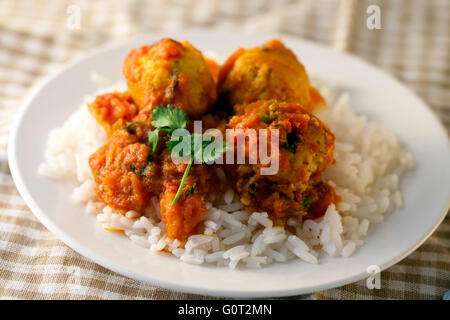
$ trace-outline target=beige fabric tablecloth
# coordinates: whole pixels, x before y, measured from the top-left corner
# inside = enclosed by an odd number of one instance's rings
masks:
[[[62,243],[35,218],[18,194],[11,178],[7,162],[7,137],[14,117],[24,95],[34,83],[73,56],[103,43],[147,32],[165,32],[198,28],[241,31],[280,32],[310,39],[358,55],[391,73],[420,95],[439,116],[449,130],[450,122],[450,0],[407,0],[379,1],[371,0],[249,1],[234,0],[98,1],[67,1],[1,0],[0,5],[0,298],[58,299],[133,299],[138,298],[161,299],[203,299],[207,297],[174,292],[126,278],[101,267],[81,256]],[[450,288],[450,220],[448,217],[428,241],[406,259],[381,273],[381,290],[367,290],[364,281],[338,288],[296,298],[400,299],[407,298],[441,299],[443,294]],[[366,25],[367,9],[373,3],[381,8],[381,30],[369,30]],[[67,29],[67,19],[71,12],[68,5],[77,5],[81,13],[80,30]]]

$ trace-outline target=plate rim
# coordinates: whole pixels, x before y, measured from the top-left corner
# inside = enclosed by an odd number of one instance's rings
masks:
[[[52,72],[35,83],[27,92],[25,98],[19,101],[20,105],[8,138],[8,163],[14,183],[25,203],[42,224],[59,239],[76,252],[105,268],[127,277],[153,285],[188,293],[221,297],[278,297],[305,294],[338,287],[361,280],[368,276],[367,273],[360,273],[321,285],[304,287],[297,289],[256,291],[248,290],[242,291],[197,287],[169,282],[152,277],[144,277],[103,258],[92,250],[85,247],[69,236],[61,229],[51,221],[35,201],[33,197],[27,189],[25,180],[17,165],[16,143],[20,125],[35,96],[50,82],[69,68],[92,56],[103,53],[114,48],[143,39],[151,37],[156,37],[200,35],[213,35],[242,36],[262,35],[275,38],[280,37],[286,40],[300,42],[324,50],[331,51],[337,55],[351,58],[366,66],[379,72],[408,91],[416,101],[426,107],[424,111],[428,113],[439,126],[439,130],[446,132],[446,130],[438,117],[428,104],[424,101],[412,90],[389,73],[365,60],[351,53],[336,51],[331,47],[298,37],[294,37],[280,33],[216,32],[201,30],[190,30],[185,32],[152,33],[141,34],[127,39],[113,40],[94,48],[90,49],[83,53],[77,54]],[[430,237],[443,221],[450,208],[450,197],[437,222],[420,241],[401,254],[380,266],[381,272],[399,262],[416,250]]]

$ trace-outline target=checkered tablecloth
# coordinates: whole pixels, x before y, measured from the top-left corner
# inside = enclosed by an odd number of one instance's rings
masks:
[[[15,114],[26,92],[36,81],[64,63],[67,59],[106,42],[148,32],[164,33],[191,28],[205,28],[211,30],[278,32],[310,39],[340,50],[354,53],[391,73],[423,98],[440,117],[446,128],[450,128],[450,0],[306,0],[302,1],[284,0],[271,1],[209,0],[120,1],[2,0],[0,4],[0,298],[53,299],[131,299],[139,298],[162,299],[203,299],[208,297],[179,293],[153,286],[124,277],[101,267],[78,254],[62,243],[35,218],[19,195],[12,181],[7,162],[7,137]],[[426,243],[401,262],[381,273],[381,290],[368,290],[364,281],[338,288],[296,298],[331,299],[405,299],[440,299],[450,287],[450,220],[448,216],[440,227]],[[374,4],[380,7],[381,29],[370,30],[367,26],[368,6]],[[80,30],[67,28],[67,19],[73,11],[80,9]]]

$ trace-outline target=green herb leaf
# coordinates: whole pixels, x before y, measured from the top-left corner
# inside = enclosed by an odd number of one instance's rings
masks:
[[[199,163],[205,162],[203,160],[203,151],[205,146],[210,143],[208,141],[204,141],[204,137],[208,138],[206,135],[204,136],[200,134],[195,133],[191,135],[191,156],[193,156],[195,161]]]
[[[166,141],[166,145],[171,152],[175,147],[176,146],[183,141],[183,136],[182,138],[181,136],[176,139],[174,138],[170,139],[172,140]],[[185,155],[179,155],[178,156],[182,157]]]
[[[211,141],[204,142],[204,146],[203,148],[204,150],[207,146],[212,145],[210,154],[203,152],[203,162],[207,163],[211,163],[215,161],[216,159],[220,158],[221,155],[226,152],[227,148],[227,144],[228,143],[224,142],[215,141],[213,137],[213,140]]]
[[[195,133],[187,136],[181,136],[176,138],[172,137],[172,139],[166,142],[167,148],[171,151],[179,144],[186,141],[186,139],[191,142],[190,149],[190,154],[181,154],[185,149],[181,147],[180,152],[179,157],[193,156],[195,161],[198,163],[208,163],[212,162],[221,156],[225,151],[226,153],[227,146],[226,142],[220,142],[216,141],[212,135],[204,135]],[[208,153],[204,150],[209,146],[211,146]]]
[[[167,132],[170,138],[165,144],[172,153],[174,148],[181,143],[186,141],[186,136],[172,137],[172,133],[178,129],[186,129],[187,125],[189,119],[183,110],[182,110],[169,105],[165,106],[159,106],[155,108],[152,114],[153,118],[152,124],[156,129],[148,134],[150,146],[154,152],[158,141],[158,130]],[[186,168],[176,194],[172,202],[172,206],[176,204],[180,196],[190,169],[194,160],[199,163],[211,162],[220,157],[222,153],[226,152],[227,144],[216,142],[213,136],[194,133],[187,136],[190,143],[190,154],[182,154],[185,148],[181,148],[178,156],[183,158],[189,156],[189,162]],[[220,144],[213,148],[211,154],[205,154],[205,148],[214,143],[218,143]],[[194,190],[187,189],[186,194],[190,194],[194,192]]]
[[[152,124],[157,129],[171,133],[177,129],[185,129],[188,122],[188,118],[184,111],[178,108],[176,108],[170,105],[165,106],[159,106],[155,108],[152,114],[153,119]]]
[[[159,131],[160,130],[156,129],[152,131],[149,131],[148,134],[148,139],[150,147],[152,150],[152,152],[155,152],[159,138]]]
[[[191,157],[189,162],[186,168],[181,181],[180,185],[174,198],[171,204],[173,206],[177,203],[178,199],[180,196],[184,185],[191,167],[193,162],[193,157]]]
[[[192,138],[190,134],[186,135],[182,135],[176,137],[172,136],[170,141],[166,141],[166,146],[168,147],[169,151],[173,152],[175,147],[178,145],[182,143],[186,143],[186,140],[188,140],[188,144],[190,142],[191,138]],[[190,157],[190,156],[192,152],[190,145],[188,150],[185,149],[189,146],[185,146],[185,148],[180,148],[179,152],[176,156],[180,157],[181,158]],[[189,151],[185,154],[184,153],[185,151]]]
[[[220,143],[215,141],[213,136],[209,135],[203,135],[196,133],[189,135],[191,145],[190,148],[190,157],[188,166],[187,166],[176,195],[173,201],[172,200],[172,205],[175,205],[182,191],[188,173],[194,160],[199,163],[212,162],[216,159],[221,156],[222,153],[226,152],[227,146],[226,142]],[[177,139],[179,140],[172,139],[166,143],[170,151],[176,146],[184,140],[183,135]],[[210,154],[205,153],[205,148],[214,143],[219,143],[217,147],[212,149]],[[177,156],[184,157],[188,155],[180,154]],[[183,151],[183,147],[180,151],[180,153]]]

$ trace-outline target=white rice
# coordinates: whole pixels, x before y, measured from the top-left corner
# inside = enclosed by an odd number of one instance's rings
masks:
[[[106,229],[123,230],[125,235],[134,243],[155,252],[166,250],[185,263],[200,264],[206,263],[233,268],[239,265],[255,269],[276,262],[281,263],[296,259],[315,264],[319,263],[319,253],[335,257],[349,257],[362,246],[371,224],[383,222],[385,216],[403,205],[402,195],[399,186],[401,176],[413,166],[412,155],[404,150],[396,136],[362,116],[356,115],[351,108],[348,94],[340,94],[329,85],[318,85],[329,106],[316,114],[325,122],[336,137],[335,152],[336,163],[324,172],[323,179],[335,187],[337,194],[343,199],[336,208],[334,204],[329,206],[324,217],[316,221],[307,220],[300,224],[296,219],[290,219],[287,224],[296,230],[294,234],[280,227],[274,227],[266,212],[246,213],[233,190],[227,190],[222,197],[221,204],[217,207],[207,202],[207,211],[203,220],[204,234],[190,236],[183,248],[179,241],[169,239],[166,235],[165,227],[160,218],[157,198],[152,199],[151,205],[142,212],[114,210],[97,199],[94,189],[94,181],[86,159],[106,142],[106,134],[89,113],[85,103],[60,127],[50,133],[45,154],[45,161],[39,168],[39,174],[53,179],[74,179],[80,185],[73,190],[72,197],[76,202],[84,204],[88,212],[96,215],[98,222]],[[226,182],[226,174],[219,168],[216,173],[221,182]],[[111,91],[111,87],[101,91]]]

